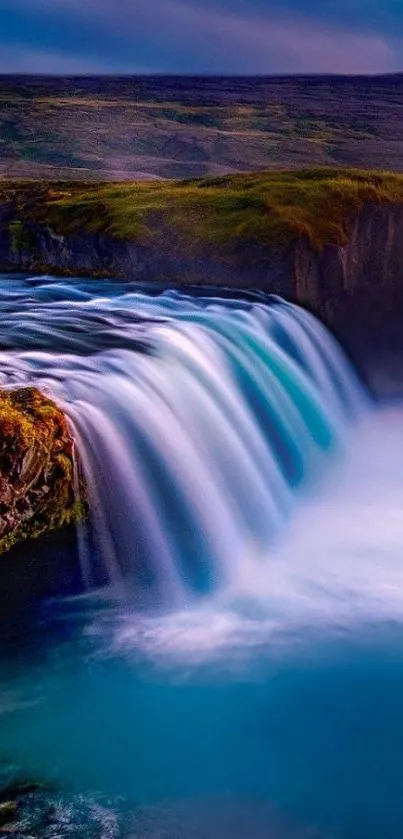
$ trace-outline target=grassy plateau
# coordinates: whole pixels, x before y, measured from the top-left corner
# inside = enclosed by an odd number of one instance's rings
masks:
[[[199,242],[232,249],[250,244],[283,246],[301,236],[307,238],[315,249],[329,243],[343,244],[346,240],[346,222],[368,203],[403,203],[403,175],[359,170],[313,168],[299,171],[286,171],[228,175],[219,177],[176,181],[149,181],[109,183],[12,181],[0,178],[0,212],[6,213],[14,252],[29,248],[32,222],[48,227],[62,235],[83,232],[108,234],[112,238],[152,243],[163,231],[169,231],[183,242]]]

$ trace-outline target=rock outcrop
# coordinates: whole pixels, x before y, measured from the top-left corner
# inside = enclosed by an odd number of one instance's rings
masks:
[[[32,386],[11,390],[0,390],[0,554],[26,539],[36,537],[78,521],[84,513],[84,506],[75,488],[74,445],[66,417],[55,403]]]

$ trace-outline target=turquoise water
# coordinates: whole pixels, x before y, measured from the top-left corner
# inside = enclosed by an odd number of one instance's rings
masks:
[[[97,642],[53,644],[51,650],[36,666],[23,661],[11,677],[2,664],[3,710],[0,728],[2,753],[24,772],[51,780],[65,794],[73,794],[73,811],[80,796],[101,792],[110,801],[123,796],[125,808],[151,808],[153,836],[172,836],[160,831],[166,805],[185,830],[188,817],[185,805],[202,813],[208,824],[212,805],[225,824],[239,808],[246,810],[252,836],[298,836],[315,827],[318,836],[364,837],[401,835],[403,820],[401,801],[401,768],[403,740],[401,701],[403,682],[402,632],[400,627],[363,625],[349,635],[324,640],[306,629],[289,649],[249,650],[244,661],[239,646],[213,663],[195,666],[185,662],[149,664],[137,654],[102,654],[103,645],[110,641],[111,621],[105,628],[97,618]],[[272,834],[272,819],[262,805],[273,808],[282,830]],[[268,823],[261,824],[261,807]]]
[[[344,839],[400,839],[403,834],[402,776],[403,750],[403,594],[403,457],[401,448],[403,408],[370,409],[352,371],[330,336],[307,315],[278,301],[189,298],[173,293],[153,298],[135,289],[75,282],[63,287],[49,279],[3,278],[0,288],[1,375],[3,384],[38,383],[63,403],[70,417],[96,509],[92,536],[79,535],[83,590],[76,596],[43,603],[28,633],[3,642],[0,660],[0,771],[46,780],[48,786],[24,806],[22,836],[127,839],[299,839],[305,837]],[[138,506],[156,530],[148,541],[139,535]],[[94,586],[98,572],[107,586]]]

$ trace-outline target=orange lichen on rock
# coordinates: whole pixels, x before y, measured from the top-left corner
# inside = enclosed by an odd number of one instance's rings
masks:
[[[74,445],[67,419],[62,410],[50,399],[33,387],[13,389],[0,389],[0,553],[4,553],[15,544],[28,538],[35,538],[47,532],[78,521],[83,516],[85,504],[80,498],[75,486]]]

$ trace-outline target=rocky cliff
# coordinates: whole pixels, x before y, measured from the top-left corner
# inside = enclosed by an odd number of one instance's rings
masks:
[[[157,226],[150,241],[125,240],[108,234],[84,229],[63,234],[40,222],[16,222],[5,207],[0,212],[0,271],[43,272],[66,275],[111,276],[150,283],[210,285],[260,289],[298,302],[315,312],[349,345],[364,344],[369,349],[394,348],[402,343],[401,322],[403,315],[403,204],[368,202],[360,212],[347,220],[345,242],[314,247],[305,236],[301,236],[281,247],[252,242],[249,247],[237,247],[230,243],[218,246],[196,239],[191,245],[180,233],[165,226]]]
[[[60,182],[55,183],[0,181],[0,271],[7,271],[115,277],[147,283],[211,285],[263,290],[303,304],[324,320],[343,342],[356,361],[375,352],[378,362],[383,353],[403,352],[402,318],[403,312],[403,284],[401,280],[403,249],[403,175],[354,170],[306,169],[300,171],[238,175],[188,181],[103,184]]]
[[[314,250],[303,241],[297,242],[293,254],[293,297],[316,313],[349,344],[370,352],[392,351],[403,346],[403,336],[401,327],[403,315],[403,205],[392,205],[367,204],[359,215],[348,219],[346,243],[339,245],[325,245],[321,250]]]

